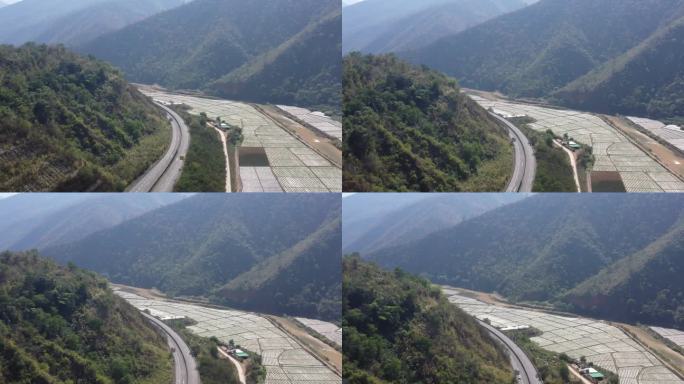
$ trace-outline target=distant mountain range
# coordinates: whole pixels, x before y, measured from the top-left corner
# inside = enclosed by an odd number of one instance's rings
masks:
[[[679,45],[684,14],[684,0],[542,0],[536,4],[486,22],[457,34],[444,37],[424,47],[408,50],[400,55],[414,62],[424,64],[458,78],[463,86],[485,90],[497,90],[516,97],[545,97],[562,104],[601,112],[638,114],[659,117],[681,116],[681,85],[684,72]]]
[[[0,223],[0,250],[24,250],[33,248],[42,249],[79,240],[91,234],[106,229],[163,206],[187,198],[185,194],[142,194],[134,199],[120,193],[108,194],[96,194],[81,193],[77,194],[18,194],[6,199],[0,200],[0,211],[4,213]]]
[[[681,236],[684,225],[684,199],[676,195],[594,195],[588,196],[541,194],[492,210],[451,227],[439,230],[412,242],[379,249],[364,256],[389,268],[399,267],[413,273],[420,274],[436,282],[491,292],[496,291],[513,300],[551,302],[559,308],[627,321],[684,326],[684,292],[678,278],[684,269],[681,258],[682,243]]]
[[[340,315],[341,210],[339,196],[323,194],[279,195],[245,195],[201,194],[190,197],[182,195],[166,196],[158,194],[120,196],[54,197],[50,195],[19,195],[0,201],[2,212],[20,212],[14,217],[2,217],[0,229],[7,230],[8,236],[3,236],[3,246],[18,250],[40,248],[41,253],[65,264],[69,262],[105,275],[114,282],[149,288],[156,287],[171,295],[193,296],[240,308],[269,312],[338,320]],[[37,206],[48,206],[45,213],[32,209],[26,209],[26,214],[19,213],[32,203]]]
[[[69,46],[74,46],[82,44],[104,34],[117,30],[155,14],[184,4],[189,0],[24,0],[0,10],[0,42],[19,45],[30,41],[44,43],[60,43]]]
[[[377,199],[371,196],[359,195],[350,196],[344,200],[343,220],[343,250],[345,254],[355,252],[365,254],[408,243],[425,237],[430,234],[450,227],[499,207],[516,202],[528,196],[524,194],[470,194],[466,193],[450,194],[423,194],[400,193],[396,194],[378,194]],[[375,213],[371,216],[358,218],[360,212],[367,210],[369,204],[377,207],[378,203],[387,205],[388,209]]]
[[[419,48],[429,44],[445,36],[451,35],[495,17],[524,7],[526,3],[522,0],[424,0],[420,1],[406,0],[367,0],[343,9],[343,52],[360,51],[366,53],[379,53],[396,52]]]
[[[197,0],[189,4],[149,18],[83,45],[79,50],[111,62],[122,69],[132,81],[147,83],[157,83],[168,87],[200,89],[219,96],[261,102],[292,104],[307,106],[330,106],[339,110],[341,82],[340,56],[341,44],[340,30],[341,8],[338,0],[286,0],[274,2],[269,0]]]

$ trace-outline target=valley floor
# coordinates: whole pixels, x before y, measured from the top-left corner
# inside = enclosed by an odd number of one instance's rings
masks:
[[[155,297],[151,295],[142,296],[123,289],[119,286],[113,286],[115,292],[141,311],[148,309],[151,315],[162,320],[168,319],[187,318],[193,320],[197,323],[186,328],[200,337],[215,337],[221,342],[227,345],[230,340],[250,351],[259,354],[262,358],[262,363],[266,370],[266,384],[293,384],[298,383],[341,384],[342,378],[304,348],[292,337],[283,331],[265,317],[252,313],[229,309],[219,309],[206,307],[196,304]]]
[[[240,163],[239,172],[243,192],[342,192],[342,169],[324,157],[304,142],[287,131],[252,105],[240,102],[177,94],[149,87],[140,87],[141,92],[157,101],[167,104],[185,104],[191,108],[190,113],[197,114],[204,112],[212,121],[218,117],[232,125],[242,127],[244,139],[239,151],[252,153],[252,158],[261,157],[258,161]],[[314,123],[320,125],[320,120]]]
[[[618,374],[621,384],[682,384],[684,381],[661,362],[659,358],[618,327],[603,321],[573,316],[562,316],[548,313],[538,310],[507,305],[494,300],[486,302],[473,298],[471,294],[457,288],[443,287],[443,291],[450,301],[469,314],[482,321],[486,319],[496,328],[504,331],[532,327],[543,333],[530,339],[545,350],[557,353],[564,353],[578,361],[583,355],[589,363]]]
[[[468,90],[469,96],[484,108],[515,116],[526,116],[536,120],[528,126],[539,132],[550,130],[557,136],[568,135],[572,140],[592,147],[595,160],[591,175],[595,182],[603,178],[620,180],[627,192],[684,192],[684,181],[637,145],[625,134],[594,114],[578,111],[527,104],[520,102],[507,100],[490,93]],[[679,163],[684,163],[683,157]]]

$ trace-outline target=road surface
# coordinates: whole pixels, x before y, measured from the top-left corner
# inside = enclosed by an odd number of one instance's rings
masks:
[[[162,158],[158,161],[131,185],[128,189],[129,192],[173,192],[174,185],[180,176],[183,165],[183,159],[186,157],[190,141],[189,129],[181,117],[169,108],[159,103],[155,103],[165,111],[171,120],[172,130],[172,136],[171,143],[167,151]]]
[[[509,135],[513,141],[515,153],[515,165],[512,177],[507,187],[506,192],[532,192],[536,169],[536,160],[534,154],[534,150],[525,135],[521,132],[519,128],[504,118],[492,112],[489,112],[491,116],[506,125],[509,131]]]
[[[246,384],[246,378],[244,370],[241,364],[234,358],[230,355],[224,352],[222,349],[218,348],[218,352],[222,355],[229,359],[232,364],[233,364],[237,371],[239,380],[241,384]]]
[[[520,347],[517,346],[513,341],[500,331],[492,326],[484,322],[478,320],[479,323],[488,330],[492,337],[502,342],[504,346],[508,349],[511,362],[513,369],[519,372],[520,381],[518,382],[525,384],[544,384],[538,377],[538,373],[531,361]]]
[[[188,346],[178,334],[160,320],[143,312],[144,316],[155,325],[159,327],[167,335],[168,345],[172,347],[175,367],[175,384],[200,384],[200,380],[195,361]]]

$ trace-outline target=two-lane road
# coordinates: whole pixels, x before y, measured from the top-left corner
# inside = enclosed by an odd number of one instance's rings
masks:
[[[168,345],[172,348],[175,368],[175,384],[200,384],[200,380],[195,361],[188,346],[176,332],[158,319],[143,312],[143,315],[151,322],[162,330],[167,336]]]
[[[155,103],[165,111],[170,120],[172,127],[172,139],[168,149],[164,156],[151,167],[128,188],[128,192],[173,192],[174,186],[180,176],[184,159],[187,154],[190,142],[190,138],[189,129],[182,118],[174,111],[162,104]]]
[[[490,111],[490,115],[502,123],[508,128],[510,137],[513,141],[515,156],[515,164],[512,177],[507,187],[506,192],[532,192],[536,169],[536,159],[534,155],[534,150],[526,137],[519,128],[504,118]]]
[[[508,349],[511,362],[513,369],[519,372],[520,383],[527,384],[544,384],[538,377],[538,373],[535,367],[529,358],[520,347],[517,346],[513,341],[500,331],[492,326],[484,322],[478,320],[479,323],[488,330],[490,334],[494,339],[498,340]]]

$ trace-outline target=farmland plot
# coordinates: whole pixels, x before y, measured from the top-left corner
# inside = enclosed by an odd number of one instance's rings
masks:
[[[631,121],[646,130],[659,137],[663,140],[682,151],[684,151],[684,131],[680,129],[680,127],[671,125],[669,126],[659,121],[645,118],[631,117],[626,117]]]
[[[684,192],[684,184],[666,169],[633,144],[622,134],[595,115],[582,112],[549,108],[503,101],[493,101],[474,95],[468,95],[475,101],[486,109],[492,108],[514,116],[525,115],[534,119],[534,123],[528,125],[533,129],[540,132],[550,130],[557,136],[567,135],[579,143],[591,146],[596,160],[593,169],[594,171],[611,172],[618,172],[621,177],[627,192]]]
[[[456,289],[447,287],[443,291],[450,301],[469,314],[483,321],[487,319],[497,329],[518,329],[530,327],[540,330],[543,334],[530,339],[542,348],[557,353],[564,353],[575,359],[585,356],[588,362],[607,370],[618,374],[621,384],[684,384],[677,376],[664,366],[653,354],[646,350],[620,329],[601,321],[582,318],[553,315],[538,311],[492,305],[463,295]]]
[[[313,330],[323,336],[328,340],[340,347],[342,346],[342,329],[335,324],[318,320],[297,317],[296,320],[305,326]]]
[[[190,113],[197,114],[204,112],[212,120],[220,117],[223,122],[243,128],[244,140],[241,147],[263,149],[269,166],[240,166],[240,175],[244,192],[342,192],[342,171],[306,145],[259,112],[251,105],[239,102],[174,94],[146,88],[139,89],[146,95],[164,103],[184,104],[191,107]]]
[[[232,339],[235,344],[260,355],[267,372],[265,384],[293,384],[297,383],[314,384],[341,384],[342,379],[312,355],[301,347],[297,342],[266,319],[256,314],[234,310],[208,308],[191,304],[159,299],[150,299],[114,288],[116,293],[141,311],[149,310],[152,315],[161,319],[184,318],[193,319],[197,323],[186,328],[200,337],[215,337],[227,345]]]
[[[342,123],[334,120],[321,112],[310,111],[310,110],[303,108],[290,106],[278,105],[277,107],[284,112],[305,124],[309,125],[331,137],[342,141]]]
[[[658,327],[650,327],[653,331],[657,333],[664,338],[665,338],[677,345],[684,348],[684,331],[674,329],[670,329]]]

